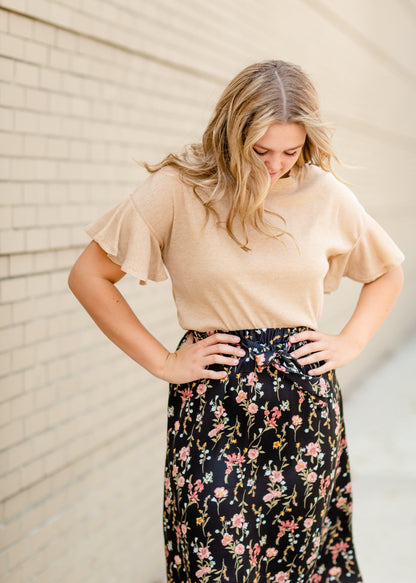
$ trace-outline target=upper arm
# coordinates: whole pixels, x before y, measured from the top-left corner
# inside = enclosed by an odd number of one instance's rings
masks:
[[[68,279],[68,283],[71,290],[79,284],[81,284],[91,277],[97,277],[115,283],[123,277],[126,273],[119,266],[108,257],[106,252],[93,239],[84,250],[79,257],[72,268]]]

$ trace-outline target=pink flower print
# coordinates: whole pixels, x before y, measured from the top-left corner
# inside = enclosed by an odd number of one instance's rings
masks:
[[[248,456],[251,460],[255,460],[258,457],[259,453],[258,449],[252,448],[248,451]]]
[[[247,393],[243,391],[239,391],[239,392],[236,398],[236,402],[239,403],[246,399],[247,397]]]
[[[317,475],[315,472],[310,472],[307,477],[307,481],[310,483],[312,483],[316,482],[318,476]]]
[[[266,420],[266,424],[270,427],[275,428],[276,427],[277,419],[281,418],[281,413],[280,409],[276,406],[274,407],[273,407],[271,411],[270,411],[266,409],[264,413]]]
[[[214,494],[217,499],[221,499],[227,497],[228,494],[228,490],[223,487],[218,487],[214,489]]]
[[[253,403],[250,403],[249,408],[248,406],[248,411],[252,414],[253,414],[257,413],[258,409],[258,408],[257,404]]]
[[[185,405],[186,401],[191,399],[192,395],[192,390],[189,388],[185,388],[187,389],[182,389],[180,392],[182,401],[181,406],[182,409]]]
[[[235,548],[235,552],[237,555],[241,555],[244,554],[245,548],[243,544],[239,543]]]
[[[352,484],[350,481],[345,487],[345,492],[350,493],[352,492]]]
[[[166,508],[170,505],[171,501],[171,498],[170,497],[166,497],[165,500],[165,504],[164,504]]]
[[[212,573],[211,572],[211,568],[207,566],[203,566],[196,572],[196,576],[199,578],[201,578],[206,574]]]
[[[314,520],[310,518],[306,518],[304,521],[304,523],[305,527],[309,529],[310,528],[312,527]]]
[[[170,489],[170,478],[166,478],[165,481],[165,489]]]
[[[207,389],[206,384],[202,383],[199,383],[197,387],[197,392],[199,395],[203,395],[206,391]]]
[[[292,422],[295,427],[300,426],[302,423],[302,419],[299,415],[296,415],[292,416]]]
[[[283,473],[280,471],[272,471],[270,479],[272,483],[279,483],[282,481],[283,477]]]
[[[227,533],[223,535],[222,541],[221,541],[223,546],[227,546],[233,539],[233,535]]]
[[[177,431],[178,431],[180,427],[180,423],[177,419],[174,424],[174,430]]]
[[[178,472],[178,466],[174,465],[172,471],[172,476],[175,477]]]
[[[200,548],[197,554],[200,559],[208,559],[210,555],[209,549],[206,547],[200,547]]]
[[[274,579],[275,583],[286,583],[289,579],[289,574],[286,572],[280,571],[275,577]]]
[[[272,547],[270,547],[266,549],[266,556],[267,558],[271,558],[277,556],[278,552],[276,548]]]
[[[266,502],[268,502],[276,498],[282,497],[281,496],[281,491],[277,490],[272,490],[267,493],[267,494],[263,496],[263,500]]]
[[[208,434],[209,437],[215,437],[218,432],[223,430],[224,428],[224,423],[218,423],[217,426],[212,429]]]
[[[190,453],[190,448],[188,447],[182,447],[179,453],[179,456],[180,460],[185,461],[186,461],[189,459]]]
[[[319,384],[320,388],[319,393],[321,396],[326,394],[327,388],[327,384],[324,378],[321,377],[319,381]]]
[[[241,513],[237,514],[234,514],[231,520],[232,522],[232,526],[235,528],[240,528],[243,526],[244,520],[244,515]]]
[[[306,446],[307,450],[307,455],[311,456],[312,457],[316,457],[320,453],[321,449],[319,444],[315,442],[311,442]]]
[[[187,531],[187,525],[183,523],[181,525],[181,530],[183,535],[185,535]]]
[[[180,476],[177,481],[179,487],[183,487],[185,483],[185,478],[182,476]]]
[[[306,462],[302,460],[299,460],[296,466],[295,465],[295,469],[298,473],[305,469],[307,466]]]
[[[330,549],[332,557],[332,560],[335,562],[337,559],[338,555],[340,552],[344,552],[349,548],[349,544],[344,541],[341,541],[331,546]]]
[[[265,358],[264,354],[259,354],[261,355],[255,355],[255,359],[258,370],[260,373],[262,372],[264,368]]]
[[[174,561],[176,565],[180,565],[182,561],[181,562],[181,557],[179,555],[175,555],[174,557]]]
[[[344,497],[340,497],[337,502],[336,505],[337,508],[341,508],[347,501],[348,500]]]
[[[339,567],[333,566],[329,571],[329,575],[332,577],[338,577],[341,573],[341,568]]]
[[[310,582],[311,583],[321,583],[322,581],[322,576],[318,574],[314,574],[311,579]]]
[[[250,561],[252,565],[256,565],[257,563],[257,558],[260,552],[260,545],[257,543],[255,543],[253,547],[254,548],[249,549],[249,551]]]
[[[215,416],[218,418],[222,416],[225,411],[224,407],[222,405],[218,405],[216,408],[215,412]]]
[[[251,372],[247,377],[247,384],[252,387],[257,383],[258,379],[257,375],[255,372]]]

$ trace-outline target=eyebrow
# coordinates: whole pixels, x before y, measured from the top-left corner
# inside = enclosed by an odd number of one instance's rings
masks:
[[[285,151],[295,150],[301,147],[303,147],[304,143],[301,144],[293,147],[287,148],[286,147]],[[266,147],[259,144],[256,144],[252,147],[264,149],[264,150],[268,150],[270,149]]]

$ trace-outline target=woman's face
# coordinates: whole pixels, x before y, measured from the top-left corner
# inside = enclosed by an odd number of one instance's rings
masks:
[[[306,130],[302,125],[295,123],[288,123],[284,124],[276,123],[269,126],[267,130],[259,140],[254,144],[253,149],[261,158],[265,164],[270,175],[271,180],[271,184],[275,183],[278,179],[286,176],[289,171],[294,165],[299,157],[306,138]]]

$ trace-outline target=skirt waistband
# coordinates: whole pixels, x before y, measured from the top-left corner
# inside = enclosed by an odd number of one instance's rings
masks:
[[[245,340],[251,342],[270,345],[290,345],[289,338],[292,335],[307,330],[311,330],[311,328],[304,326],[298,326],[294,327],[265,328],[251,329],[244,329],[229,331],[216,330],[210,331],[202,331],[190,330],[196,339],[201,340],[215,333],[223,333],[238,336],[244,341]]]

